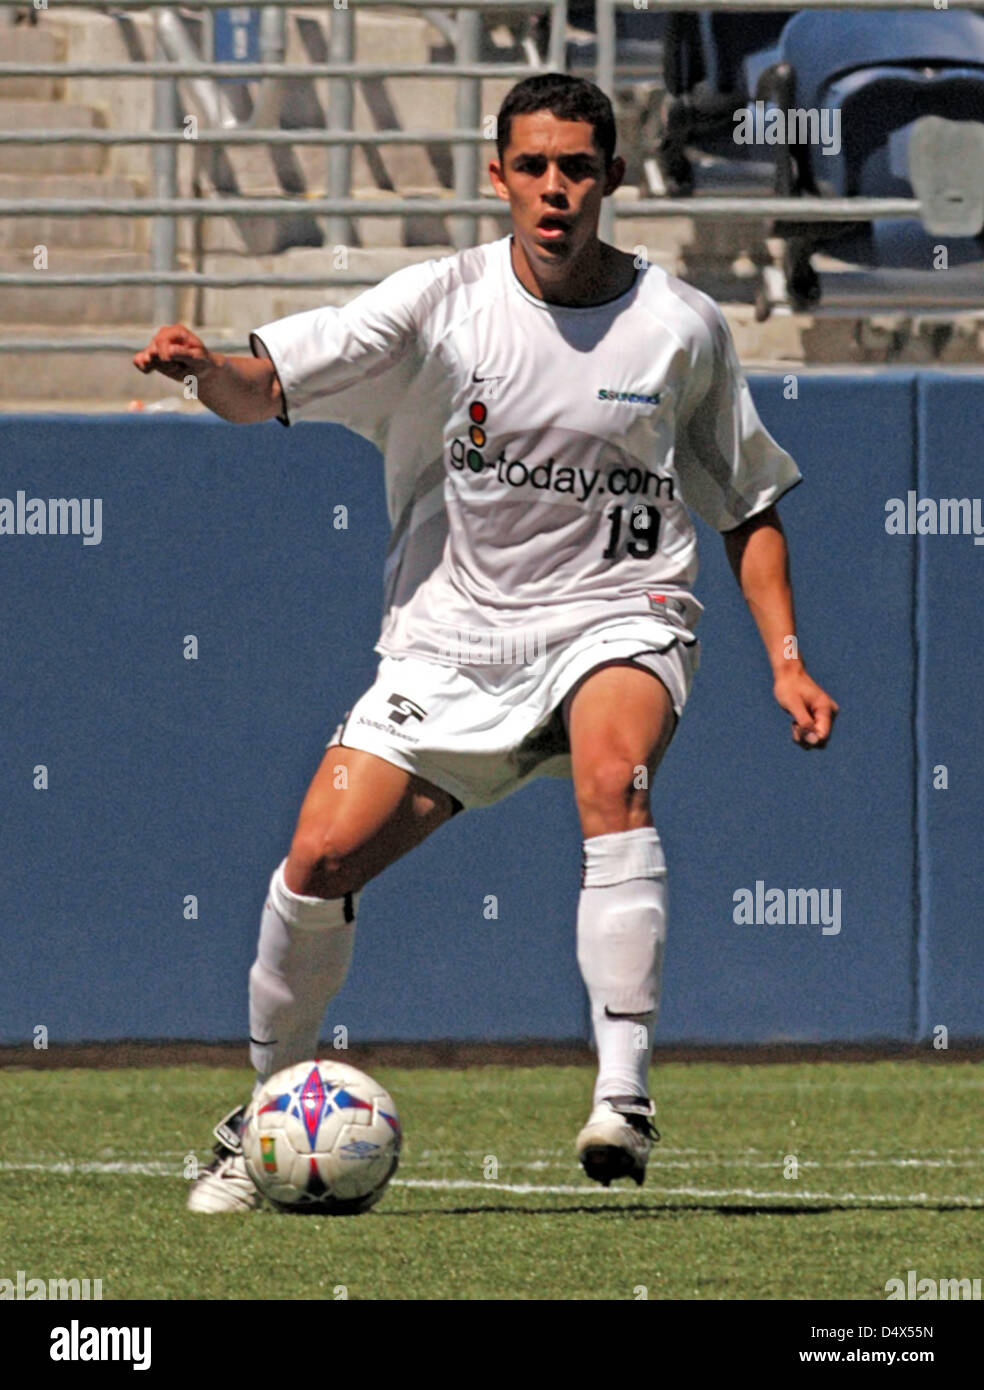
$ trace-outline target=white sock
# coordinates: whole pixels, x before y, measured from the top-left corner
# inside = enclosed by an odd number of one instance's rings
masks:
[[[661,842],[654,827],[592,837],[584,841],[582,882],[577,919],[577,955],[582,977],[588,990],[599,1068],[592,1104],[617,1096],[648,1096],[648,1072],[660,994],[662,959],[666,928],[666,864]]]
[[[297,895],[288,888],[284,879],[285,860],[273,873],[261,920],[257,956],[249,974],[250,1057],[261,1081],[285,1067],[315,1056],[326,1005],[344,984],[354,946],[356,894],[330,900]]]

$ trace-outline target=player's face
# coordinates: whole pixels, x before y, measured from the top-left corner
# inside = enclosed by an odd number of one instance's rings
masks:
[[[490,163],[490,175],[496,194],[510,203],[513,232],[528,262],[544,273],[556,272],[573,260],[586,245],[596,240],[602,201],[621,182],[625,163],[616,157],[606,172],[603,154],[595,143],[593,126],[588,122],[561,120],[548,110],[515,116],[510,125],[510,139],[501,161]]]

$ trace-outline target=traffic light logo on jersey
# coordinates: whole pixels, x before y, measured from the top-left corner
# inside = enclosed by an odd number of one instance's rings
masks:
[[[422,722],[427,713],[417,704],[409,698],[393,692],[388,699],[388,703],[395,707],[390,711],[389,719],[401,725],[411,716]]]
[[[454,439],[451,444],[451,464],[457,471],[463,471],[466,467],[475,474],[481,473],[484,469],[493,467],[486,459],[482,451],[488,441],[487,425],[488,407],[483,400],[475,400],[470,403],[468,410],[469,426],[467,440],[459,437]]]
[[[470,469],[477,473],[482,471],[485,466],[485,459],[480,451],[487,442],[487,433],[484,427],[486,423],[488,413],[486,405],[480,400],[472,402],[469,408],[469,418],[471,422],[469,430],[469,439],[472,447],[466,451],[465,461]]]

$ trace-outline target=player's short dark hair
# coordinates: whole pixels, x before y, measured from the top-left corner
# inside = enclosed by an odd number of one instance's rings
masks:
[[[610,100],[597,86],[583,79],[559,73],[544,73],[525,79],[512,88],[503,101],[497,119],[496,144],[501,163],[510,140],[512,117],[527,114],[546,109],[560,120],[589,122],[593,128],[595,144],[603,154],[606,171],[611,164],[616,146],[616,127],[613,109]]]

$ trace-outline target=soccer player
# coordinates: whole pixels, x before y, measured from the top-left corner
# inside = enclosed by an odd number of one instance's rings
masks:
[[[598,1065],[592,1109],[575,1147],[586,1174],[604,1184],[626,1175],[641,1184],[655,1133],[648,1078],[666,929],[666,864],[647,789],[676,728],[698,663],[695,534],[688,507],[718,529],[772,665],[774,694],[802,748],[821,748],[838,708],[791,653],[796,632],[785,539],[774,504],[801,476],[758,419],[720,309],[694,288],[598,239],[599,210],[623,178],[610,102],[592,83],[544,73],[513,87],[499,113],[492,187],[511,207],[511,236],[403,269],[344,306],[301,312],[255,330],[251,357],[222,357],[181,325],[163,327],[133,361],[141,371],[197,380],[199,400],[223,418],[239,422],[330,417],[381,444],[391,525],[378,677],[338,726],[304,799],[289,852],[271,878],[249,981],[251,1058],[260,1079],[315,1054],[325,1006],[346,980],[362,886],[460,810],[490,804],[542,774],[570,776],[584,838],[576,956],[589,995]],[[191,1209],[208,1212],[250,1208],[259,1202],[240,1155],[241,1107],[217,1126],[216,1160],[189,1193]]]

